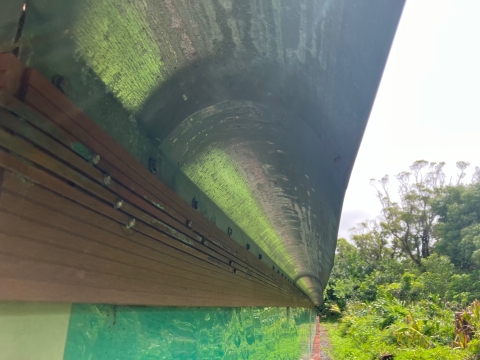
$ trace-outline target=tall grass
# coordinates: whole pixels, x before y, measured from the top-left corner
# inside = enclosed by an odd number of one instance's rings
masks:
[[[455,326],[455,311],[430,299],[408,304],[390,296],[383,296],[370,303],[354,302],[349,303],[337,323],[329,324],[329,333],[332,347],[331,352],[334,360],[365,360],[380,359],[385,355],[391,354],[394,359],[403,359],[407,360],[422,359],[437,360],[480,359],[480,303],[476,302],[463,311],[464,319],[468,324],[470,337],[464,346],[460,346],[458,333]]]

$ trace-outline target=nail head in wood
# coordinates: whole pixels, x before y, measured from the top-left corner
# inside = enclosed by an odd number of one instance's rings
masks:
[[[100,155],[96,154],[94,154],[93,153],[92,158],[91,160],[94,165],[97,165],[100,161]]]
[[[118,209],[122,207],[123,205],[123,201],[122,199],[118,199],[115,201],[114,208],[117,209]]]
[[[133,217],[132,219],[130,219],[126,225],[126,228],[129,229],[133,228],[135,225],[136,221]]]
[[[104,185],[110,185],[111,183],[111,177],[108,175],[104,175],[103,180]]]

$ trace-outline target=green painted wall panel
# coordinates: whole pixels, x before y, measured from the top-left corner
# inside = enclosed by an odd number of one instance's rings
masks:
[[[0,305],[0,358],[11,360],[61,360],[63,356],[69,321],[71,304],[34,303],[12,302],[2,302]]]
[[[64,356],[64,360],[101,360],[112,359],[133,360],[168,359],[276,359],[310,359],[311,343],[314,332],[314,314],[309,310],[295,308],[291,309],[281,308],[161,308],[81,304],[73,304]]]

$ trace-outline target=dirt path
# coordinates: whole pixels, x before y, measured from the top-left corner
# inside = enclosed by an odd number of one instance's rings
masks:
[[[320,359],[323,360],[331,360],[331,357],[327,354],[326,350],[330,349],[330,342],[328,336],[328,329],[326,325],[320,324]]]
[[[325,351],[330,348],[330,343],[328,337],[328,328],[324,325],[319,323],[319,320],[317,316],[316,333],[314,340],[313,351],[311,360],[332,360]]]

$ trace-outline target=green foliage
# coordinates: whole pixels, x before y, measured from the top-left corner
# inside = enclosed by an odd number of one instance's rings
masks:
[[[450,258],[454,265],[463,269],[480,268],[480,183],[468,185],[451,186],[446,188],[436,197],[432,203],[433,210],[439,217],[435,230],[438,240],[435,246],[437,252]]]
[[[398,193],[399,201],[394,201],[389,190],[389,175],[384,176],[381,180],[372,180],[372,184],[375,188],[382,207],[381,237],[384,239],[382,243],[389,243],[393,256],[410,259],[416,266],[421,266],[421,259],[430,256],[431,238],[436,216],[431,207],[432,200],[443,186],[445,181],[445,175],[443,171],[445,163],[430,163],[424,160],[418,160],[410,166],[410,170],[399,173],[396,177],[399,184]],[[375,229],[371,229],[372,234],[376,233]]]
[[[392,354],[395,359],[480,359],[480,302],[476,301],[480,296],[480,168],[476,168],[473,184],[462,184],[469,163],[457,162],[459,172],[456,185],[445,185],[444,164],[429,163],[425,161],[417,161],[410,168],[410,172],[399,173],[396,178],[400,182],[398,201],[393,201],[388,188],[388,176],[374,182],[382,208],[382,216],[377,220],[364,222],[353,229],[351,242],[340,238],[334,267],[325,292],[325,303],[322,316],[338,318],[337,324],[330,327],[332,353],[334,360],[349,359],[377,359],[383,354]]]
[[[426,300],[408,305],[393,297],[383,297],[369,304],[357,302],[349,303],[338,325],[331,326],[329,331],[332,348],[332,355],[335,360],[352,359],[377,359],[383,354],[392,354],[397,359],[474,359],[479,349],[478,337],[470,342],[466,349],[460,349],[452,346],[455,340],[455,336],[453,324],[454,318],[454,312],[429,300]],[[476,331],[480,330],[477,324]]]

